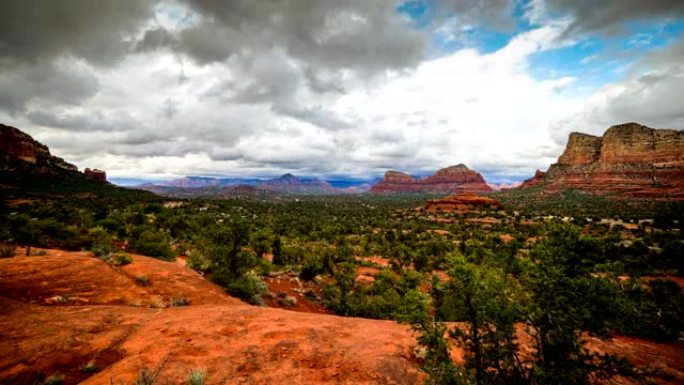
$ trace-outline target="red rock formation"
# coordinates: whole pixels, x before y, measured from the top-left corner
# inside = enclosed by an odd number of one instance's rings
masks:
[[[416,179],[404,173],[393,171],[388,171],[380,182],[371,188],[371,192],[380,194],[395,193],[438,193],[442,194],[457,193],[476,193],[492,191],[492,187],[488,186],[481,175],[462,164],[439,170],[431,176],[420,179]]]
[[[564,152],[558,159],[558,164],[569,165],[581,165],[594,163],[598,160],[601,148],[602,138],[582,133],[571,133],[569,136],[568,143]]]
[[[95,169],[86,168],[84,171],[84,175],[88,178],[95,181],[102,182],[107,182],[106,172],[101,170]]]
[[[114,269],[88,253],[50,250],[46,256],[0,259],[0,322],[3,342],[0,346],[0,384],[32,384],[37,373],[64,373],[64,384],[134,384],[142,368],[157,372],[157,384],[185,384],[188,373],[194,368],[206,368],[208,384],[419,384],[423,379],[413,353],[417,343],[410,327],[394,322],[290,311],[248,305],[227,295],[225,291],[184,266],[132,254],[133,263]],[[153,284],[145,287],[134,284],[135,276],[147,276]],[[96,372],[79,369],[90,359],[101,369]],[[172,307],[173,298],[185,298],[188,306]]]
[[[676,130],[654,129],[634,123],[627,123],[609,128],[601,138],[583,134],[571,133],[567,146],[557,163],[553,164],[546,173],[538,172],[534,177],[524,182],[523,188],[541,185],[546,193],[552,193],[571,188],[583,190],[602,195],[615,195],[625,197],[651,197],[672,200],[684,200],[684,132]]]
[[[73,171],[77,171],[77,167],[66,162],[61,158],[50,155],[48,147],[36,141],[29,135],[14,127],[0,124],[0,158],[4,163],[8,163],[16,161],[23,161],[41,167],[51,166]]]
[[[490,209],[494,209],[502,207],[501,203],[495,199],[474,194],[461,194],[439,199],[427,201],[426,208],[427,210],[433,212],[437,211],[452,212],[465,212],[475,210]]]
[[[543,183],[547,173],[540,170],[536,170],[535,174],[533,177],[526,180],[521,184],[522,188],[535,186],[540,184]]]

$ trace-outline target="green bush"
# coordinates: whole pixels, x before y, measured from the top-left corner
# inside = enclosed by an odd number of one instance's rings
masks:
[[[231,281],[228,285],[228,289],[229,293],[254,305],[263,305],[264,303],[260,295],[268,291],[268,289],[264,282],[255,275],[256,274],[248,273],[240,277]]]
[[[128,254],[119,252],[112,255],[108,259],[111,264],[116,266],[120,266],[129,264],[132,262],[132,258]]]
[[[141,254],[165,260],[173,260],[173,253],[169,244],[168,238],[165,234],[149,230],[144,230],[132,244],[132,250]]]
[[[105,229],[101,227],[96,227],[88,230],[88,236],[91,246],[91,251],[98,257],[103,258],[108,256],[111,252],[111,237]]]
[[[193,369],[188,375],[186,381],[186,385],[204,385],[205,383],[206,374],[206,370],[204,369]]]
[[[315,276],[323,272],[324,268],[323,261],[320,257],[311,256],[306,258],[303,265],[298,278],[308,281],[313,280]]]

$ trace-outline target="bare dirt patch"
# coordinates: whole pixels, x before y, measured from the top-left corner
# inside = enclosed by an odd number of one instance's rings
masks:
[[[283,275],[279,275],[274,277],[268,277],[264,280],[273,296],[265,298],[266,305],[270,307],[308,313],[329,314],[333,314],[322,305],[321,290],[319,286],[312,282],[303,282],[294,276]],[[294,304],[289,298],[294,298]]]

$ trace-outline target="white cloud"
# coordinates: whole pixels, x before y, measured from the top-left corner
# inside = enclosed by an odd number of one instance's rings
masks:
[[[527,60],[531,54],[552,48],[558,29],[546,27],[519,34],[508,45],[496,52],[484,54],[472,49],[463,49],[447,56],[423,62],[413,71],[392,71],[385,76],[366,81],[350,76],[342,81],[344,93],[319,94],[299,85],[306,69],[295,63],[279,69],[276,77],[266,62],[287,59],[276,53],[266,53],[252,69],[273,83],[254,83],[273,95],[247,103],[235,100],[234,96],[256,81],[239,61],[201,66],[181,60],[171,53],[156,52],[130,56],[119,66],[97,72],[101,91],[79,107],[68,111],[47,108],[39,111],[43,120],[33,122],[33,133],[52,147],[55,152],[80,165],[105,169],[112,175],[122,177],[201,174],[242,176],[273,175],[287,171],[315,175],[373,176],[392,168],[414,172],[429,171],[452,164],[464,163],[499,180],[520,179],[551,162],[548,150],[542,151],[549,142],[548,122],[575,110],[579,103],[561,91],[574,80],[567,78],[536,80],[528,72]],[[52,129],[66,115],[72,120],[80,116],[91,130],[74,132]],[[52,112],[56,118],[51,127],[46,119]],[[274,103],[281,99],[287,108]]]
[[[569,132],[578,131],[600,135],[611,125],[632,121],[656,128],[671,128],[680,129],[684,128],[684,109],[681,100],[681,91],[684,87],[684,39],[680,38],[678,42],[662,49],[654,51],[626,69],[626,76],[599,89],[584,102],[578,112],[553,122],[549,128],[553,138],[558,144],[564,143]]]
[[[442,1],[441,16],[424,30],[412,28],[396,10],[396,0],[339,2],[332,0],[287,6],[280,2],[189,2],[180,0],[157,2],[155,8],[129,0],[121,7],[119,17],[105,25],[111,33],[100,32],[80,45],[60,23],[49,29],[55,36],[41,36],[34,45],[24,46],[22,33],[5,34],[14,52],[0,76],[0,120],[26,130],[52,148],[53,152],[83,167],[103,168],[116,177],[170,177],[188,175],[271,176],[286,172],[307,175],[377,176],[389,168],[425,173],[450,164],[465,163],[490,177],[493,182],[519,180],[555,161],[570,131],[600,132],[610,125],[630,119],[663,127],[684,124],[679,91],[684,86],[681,45],[650,56],[621,75],[625,78],[587,97],[575,88],[576,77],[540,78],[532,77],[531,56],[578,43],[567,32],[586,7],[557,17],[554,12],[572,4],[561,0],[532,0],[525,9],[525,17],[538,28],[516,35],[503,48],[487,54],[468,47],[427,61],[426,42],[436,36],[459,41],[485,25],[498,30],[513,28],[513,0]],[[110,18],[94,6],[86,16],[72,15],[83,32]],[[21,25],[11,24],[8,32],[25,30]],[[47,11],[34,24],[51,19]],[[581,28],[583,33],[597,29],[591,25]],[[118,31],[127,31],[123,42]]]

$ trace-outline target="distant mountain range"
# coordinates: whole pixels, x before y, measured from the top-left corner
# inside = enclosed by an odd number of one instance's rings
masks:
[[[377,194],[404,194],[411,193],[430,194],[485,193],[504,188],[528,194],[555,194],[571,189],[584,191],[593,194],[629,198],[652,198],[669,201],[684,201],[684,132],[679,130],[653,129],[633,122],[611,127],[601,137],[578,133],[570,134],[565,151],[547,172],[539,171],[520,186],[489,186],[481,175],[462,164],[441,169],[429,176],[418,178],[396,171],[389,171],[376,183],[361,181],[326,181],[316,178],[300,178],[288,173],[274,179],[236,178],[218,178],[191,176],[166,182],[141,184],[133,187],[161,195],[186,198],[199,197],[261,196],[280,195],[323,195],[372,193]],[[86,170],[85,174],[79,173],[77,167],[51,154],[48,148],[17,128],[0,124],[0,171],[8,186],[29,176],[106,182],[106,173],[100,170]]]
[[[388,171],[384,178],[373,183],[367,182],[356,183],[348,181],[326,181],[316,178],[300,178],[288,173],[278,178],[266,180],[199,177],[187,177],[162,183],[138,185],[138,188],[159,194],[185,198],[203,196],[219,197],[237,195],[263,195],[274,194],[297,195],[325,195],[373,193],[378,194],[447,194],[469,192],[479,193],[493,191],[480,174],[461,164],[441,169],[432,175],[424,178],[415,178],[407,174],[395,171]]]
[[[254,196],[274,194],[297,195],[322,195],[355,194],[368,192],[372,186],[370,183],[356,183],[348,181],[334,181],[330,182],[315,178],[300,178],[288,173],[278,178],[264,180],[256,179],[230,178],[219,178],[191,176],[166,182],[152,184],[146,183],[135,187],[158,194],[185,198],[202,196],[215,197],[248,195]]]

